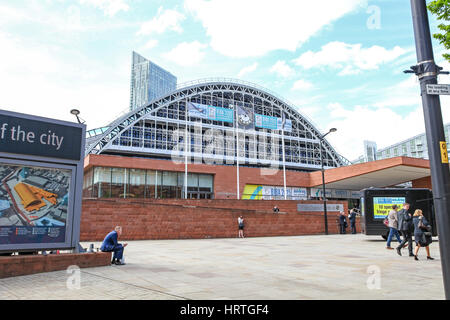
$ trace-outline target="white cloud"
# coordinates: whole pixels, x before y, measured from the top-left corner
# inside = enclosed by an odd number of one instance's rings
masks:
[[[255,71],[258,66],[258,63],[256,62],[251,65],[243,68],[242,68],[238,74],[238,77],[242,77],[247,74],[252,72]]]
[[[327,138],[332,145],[341,152],[344,157],[353,160],[363,154],[363,140],[375,141],[380,149],[381,148],[411,137],[424,131],[424,123],[422,111],[420,107],[416,107],[410,112],[403,116],[388,108],[373,108],[366,106],[355,106],[350,108],[346,108],[338,103],[328,105],[327,109],[332,119],[328,124],[328,127],[334,127],[339,130]]]
[[[151,49],[157,46],[158,44],[158,40],[154,39],[152,39],[148,41],[147,42],[144,46],[145,49]]]
[[[327,138],[331,144],[349,160],[353,160],[363,154],[363,140],[376,141],[379,150],[412,137],[425,132],[423,109],[421,103],[417,103],[412,107],[408,108],[409,112],[404,112],[400,113],[402,110],[387,107],[355,106],[348,108],[339,103],[332,103],[327,106],[327,112],[332,119],[326,124],[329,128],[333,127],[338,128],[338,131]],[[450,99],[441,97],[441,107],[444,124],[450,122]],[[415,96],[419,96],[416,92]]]
[[[63,51],[57,48],[43,45],[36,45],[0,32],[0,42],[2,46],[0,53],[0,81],[1,95],[0,108],[8,110],[69,121],[75,121],[74,117],[68,112],[75,107],[81,111],[80,116],[85,119],[89,129],[105,125],[129,105],[129,88],[123,79],[129,79],[129,70],[118,70],[107,64],[81,57],[78,53],[71,50]],[[105,120],[105,114],[110,115]]]
[[[296,73],[295,72],[289,65],[288,66],[284,60],[279,60],[271,67],[270,71],[271,73],[275,73],[280,76],[286,78],[294,75]]]
[[[313,84],[305,80],[301,79],[300,79],[296,81],[295,81],[293,85],[291,90],[308,90],[313,88]]]
[[[181,34],[183,30],[180,25],[180,22],[184,20],[185,16],[177,11],[169,9],[165,10],[161,7],[160,7],[156,16],[152,19],[146,22],[142,23],[141,27],[137,34],[140,35],[161,34],[168,30],[174,31]]]
[[[179,44],[173,49],[169,52],[164,55],[167,59],[181,66],[192,66],[198,64],[204,57],[205,53],[203,50],[208,46],[205,44],[203,44],[197,41],[189,42],[183,42]]]
[[[230,0],[226,1],[218,0],[207,1],[203,0],[185,0],[185,8],[200,20],[208,35],[211,39],[211,47],[225,56],[238,57],[260,56],[277,49],[293,51],[315,34],[334,21],[366,4],[367,0],[330,0],[314,1],[280,0],[276,1],[268,0]]]
[[[387,63],[393,61],[404,54],[410,52],[411,49],[406,49],[396,46],[390,50],[380,46],[375,45],[368,48],[362,48],[362,44],[348,44],[338,41],[334,41],[322,46],[321,50],[317,52],[309,51],[305,52],[301,56],[294,60],[295,64],[305,69],[327,67],[341,71],[337,75],[352,75],[360,73],[363,70],[371,70],[378,69],[381,64]]]
[[[421,103],[420,86],[417,77],[415,76],[411,76],[386,90],[382,96],[381,94],[379,101],[374,102],[374,106],[379,107],[399,107],[417,105]]]
[[[92,6],[99,9],[103,11],[105,15],[112,17],[116,14],[121,11],[128,11],[129,7],[125,0],[79,0],[80,4],[84,5],[84,4]]]

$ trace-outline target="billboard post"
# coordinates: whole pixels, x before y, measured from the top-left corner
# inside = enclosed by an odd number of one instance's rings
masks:
[[[450,177],[449,164],[440,103],[439,95],[431,94],[427,93],[427,86],[437,85],[437,75],[441,73],[442,68],[436,65],[434,61],[426,3],[425,0],[411,0],[412,15],[415,39],[417,58],[417,66],[412,66],[408,73],[414,73],[419,77],[421,92],[430,165],[433,194],[439,240],[444,287],[446,299],[450,301],[450,183]]]

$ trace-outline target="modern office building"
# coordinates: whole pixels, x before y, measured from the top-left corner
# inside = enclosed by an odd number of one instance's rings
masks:
[[[377,146],[375,142],[364,141],[364,146],[365,154],[352,162],[355,163],[360,163],[402,156],[416,158],[429,159],[428,154],[427,141],[425,133],[423,133],[382,149],[377,149]],[[450,151],[449,139],[450,129],[450,123],[444,125],[444,132],[448,150]]]
[[[177,78],[169,72],[155,64],[133,51],[132,56],[131,78],[130,95],[130,110],[133,110],[147,104],[149,102],[167,93],[176,89],[177,82]]]

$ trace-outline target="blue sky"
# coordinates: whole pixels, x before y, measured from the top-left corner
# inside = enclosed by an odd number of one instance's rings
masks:
[[[328,138],[342,155],[352,160],[363,152],[363,140],[375,140],[380,148],[425,131],[417,80],[403,72],[416,62],[410,5],[408,0],[324,0],[320,1],[286,0],[187,0],[183,1],[105,0],[56,0],[14,1],[0,0],[0,108],[73,121],[69,109],[78,108],[89,129],[105,125],[129,106],[131,51],[136,51],[176,75],[179,83],[201,78],[222,77],[246,80],[269,89],[293,104],[323,132],[334,126],[339,129]],[[450,65],[440,58],[445,49],[435,41],[434,50],[436,61],[448,70]],[[442,96],[443,121],[450,122],[449,99]],[[430,16],[432,33],[437,31],[437,22]],[[440,76],[440,82],[449,83],[448,76]]]

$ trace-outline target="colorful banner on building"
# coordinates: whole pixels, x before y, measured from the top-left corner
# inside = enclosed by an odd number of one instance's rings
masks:
[[[260,200],[280,200],[284,199],[284,187],[276,186],[249,185],[248,185],[248,184],[244,187],[244,191],[241,198],[243,199]],[[286,190],[288,200],[307,200],[307,189],[299,187],[287,187]]]
[[[250,130],[254,129],[255,125],[254,120],[254,115],[253,108],[241,106],[237,105],[237,117],[238,127],[242,129],[249,130]]]
[[[212,106],[210,105],[206,105],[190,102],[188,102],[187,105],[188,113],[189,117],[207,119],[215,121],[221,121],[226,122],[233,123],[234,119],[234,113],[233,109]]]
[[[239,129],[240,128],[248,130],[257,127],[273,130],[283,130],[283,119],[276,117],[263,115],[254,113],[252,108],[237,105],[237,116]],[[234,110],[229,108],[225,108],[191,102],[187,102],[187,108],[189,117],[194,118],[198,118],[233,123],[234,119]],[[284,125],[284,131],[288,132],[292,132],[292,121],[286,118]]]
[[[398,209],[398,210],[402,209],[403,204],[405,201],[405,197],[374,197],[373,200],[373,205],[374,219],[384,219],[388,214],[392,208],[393,204],[397,205]]]
[[[268,116],[259,114],[255,114],[255,127],[259,127],[274,130],[282,130],[283,128],[283,120],[284,119],[271,116]],[[284,131],[289,132],[293,131],[292,130],[292,121],[286,118],[284,126]]]

